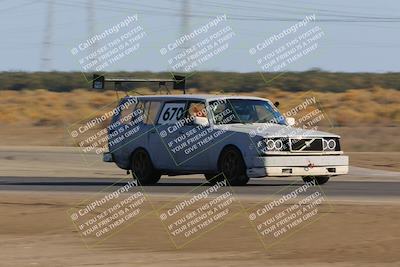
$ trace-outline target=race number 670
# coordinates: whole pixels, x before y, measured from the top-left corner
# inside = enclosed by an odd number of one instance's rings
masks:
[[[182,116],[184,109],[182,108],[172,107],[174,108],[167,108],[164,113],[163,115],[163,119],[164,121],[177,120]]]
[[[181,118],[184,113],[185,105],[185,103],[166,103],[163,108],[158,122],[159,123],[163,124],[168,123],[173,123],[177,122]]]

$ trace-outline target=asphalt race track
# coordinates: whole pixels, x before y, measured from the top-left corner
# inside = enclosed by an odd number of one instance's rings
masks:
[[[130,175],[126,175],[124,171],[119,169],[114,164],[100,162],[98,155],[89,156],[96,161],[92,166],[82,164],[82,159],[79,152],[71,148],[1,148],[0,153],[0,191],[8,191],[89,192],[98,192],[102,190],[113,191],[124,185],[131,180]],[[354,167],[352,166],[348,175],[334,177],[326,184],[320,187],[327,197],[361,198],[372,201],[376,198],[396,198],[400,196],[400,173]],[[209,186],[202,175],[187,175],[189,176],[162,177],[157,185],[145,186],[141,189],[150,194],[182,195],[189,192],[199,185]],[[273,194],[290,186],[294,188],[303,184],[301,178],[294,177],[288,178],[272,178],[252,179],[247,186],[233,188],[234,192],[240,196],[248,196],[261,197]]]
[[[92,191],[97,192],[106,188],[107,191],[112,191],[126,184],[118,179],[103,179],[96,181],[82,177],[64,177],[60,178],[48,177],[23,178],[19,177],[0,177],[0,190],[19,191],[19,190],[28,191],[60,191],[83,192]],[[374,198],[375,197],[396,197],[400,195],[400,182],[376,182],[336,181],[332,180],[321,187],[327,196],[366,197]],[[178,178],[163,178],[157,185],[145,186],[142,189],[147,193],[156,193],[183,194],[189,192],[195,187],[204,184],[205,180],[199,177],[193,178],[185,178],[183,175]],[[300,180],[270,181],[266,179],[253,180],[246,186],[232,188],[238,194],[261,196],[275,193],[281,189],[291,185],[294,188],[303,184]]]

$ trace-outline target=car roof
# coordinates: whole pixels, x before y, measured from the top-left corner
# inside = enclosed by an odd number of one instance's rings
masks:
[[[180,94],[176,95],[154,95],[132,96],[128,96],[131,97],[137,97],[138,99],[149,100],[169,100],[167,101],[174,100],[203,100],[208,102],[211,101],[221,99],[239,99],[260,100],[266,100],[266,99],[258,97],[246,96],[236,95],[238,96],[230,95],[223,95],[203,94]]]

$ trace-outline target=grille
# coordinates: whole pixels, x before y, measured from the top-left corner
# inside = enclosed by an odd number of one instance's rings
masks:
[[[295,138],[290,140],[291,142],[291,150],[294,151],[323,151],[323,147],[322,138],[311,138],[297,139]]]

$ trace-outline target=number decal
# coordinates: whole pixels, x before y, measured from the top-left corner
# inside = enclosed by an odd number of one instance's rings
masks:
[[[180,120],[184,112],[185,107],[185,103],[166,103],[163,108],[158,121],[159,124],[170,124],[175,123],[179,120]]]

